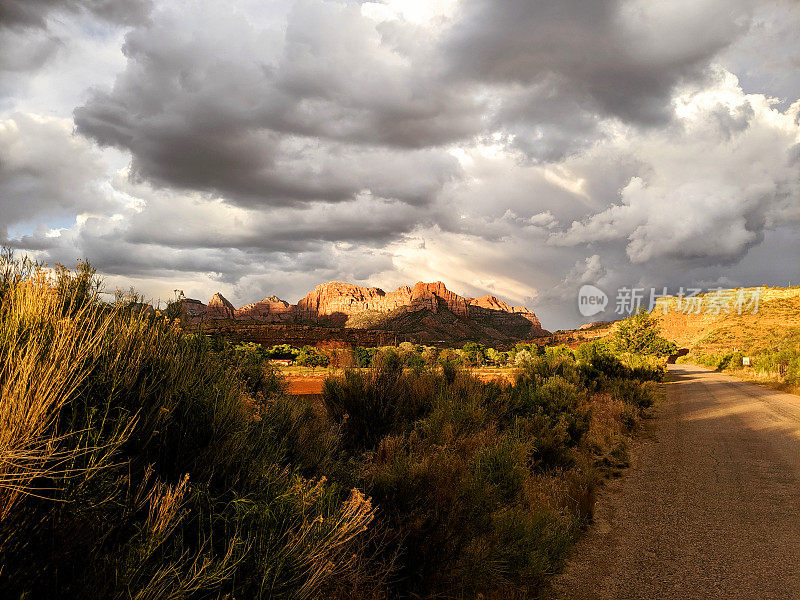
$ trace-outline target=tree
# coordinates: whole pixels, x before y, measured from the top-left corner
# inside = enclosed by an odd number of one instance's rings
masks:
[[[462,357],[452,349],[446,348],[440,352],[437,359],[440,364],[461,364],[462,360]]]
[[[300,353],[300,350],[288,344],[274,345],[267,352],[268,358],[273,359],[295,360]]]
[[[613,338],[613,343],[618,351],[639,354],[666,356],[677,352],[677,346],[660,335],[658,320],[642,308],[638,313],[623,321],[619,325],[616,333]]]
[[[329,357],[319,353],[312,347],[305,346],[300,352],[296,361],[298,365],[311,367],[312,371],[317,367],[327,367],[330,361]]]
[[[435,347],[431,346],[425,346],[422,351],[422,355],[425,361],[428,365],[432,365],[436,363],[438,356],[438,351]]]
[[[378,352],[378,348],[370,347],[359,347],[361,346],[353,348],[354,361],[357,367],[367,367],[371,366],[374,357]]]
[[[483,364],[484,360],[484,353],[485,347],[481,344],[474,342],[466,342],[462,348],[462,355],[464,358],[466,364],[473,366],[477,366]]]
[[[515,353],[514,364],[520,366],[533,361],[534,356],[528,349],[523,349]]]
[[[501,366],[505,361],[505,355],[501,352],[494,348],[488,348],[485,353],[487,360],[491,363],[496,366]]]

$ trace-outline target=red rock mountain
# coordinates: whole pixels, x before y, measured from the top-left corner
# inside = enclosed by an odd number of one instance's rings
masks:
[[[404,285],[389,293],[375,287],[364,287],[342,282],[328,282],[318,286],[293,306],[275,296],[236,309],[219,293],[215,294],[207,305],[188,299],[183,301],[183,316],[189,324],[207,323],[212,324],[227,321],[268,324],[320,325],[361,329],[382,329],[402,333],[405,337],[423,342],[471,339],[492,341],[522,339],[546,335],[536,315],[524,307],[513,307],[493,296],[488,295],[477,298],[463,297],[448,290],[442,282],[425,283],[420,281],[412,287]]]
[[[234,319],[236,310],[232,304],[219,293],[215,293],[211,298],[206,308],[206,314],[209,318],[222,319]]]

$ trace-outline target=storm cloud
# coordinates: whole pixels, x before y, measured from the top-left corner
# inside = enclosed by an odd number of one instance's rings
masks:
[[[25,222],[31,222],[43,226],[49,220],[67,219],[74,220],[76,214],[95,210],[109,203],[102,186],[106,175],[97,153],[86,139],[71,136],[72,123],[64,119],[46,118],[23,114],[16,114],[7,119],[0,120],[0,239],[5,239],[9,227]]]
[[[432,88],[432,76],[417,72],[413,59],[384,44],[375,22],[362,16],[357,5],[304,0],[295,4],[282,31],[255,26],[242,14],[214,4],[193,16],[187,26],[183,7],[173,5],[150,24],[129,34],[123,48],[129,63],[109,93],[96,92],[87,104],[74,112],[78,131],[102,143],[131,151],[133,175],[159,184],[214,192],[242,205],[284,206],[313,201],[342,202],[362,192],[415,204],[431,202],[445,182],[458,174],[458,163],[439,145],[472,131],[480,121],[480,112],[453,93]]]
[[[703,0],[656,3],[640,0],[457,0],[354,2],[345,0],[219,1],[4,1],[0,19],[0,239],[49,262],[88,255],[114,286],[131,282],[153,297],[166,297],[175,287],[204,298],[219,289],[239,304],[275,293],[292,300],[324,279],[349,280],[388,288],[418,279],[441,279],[463,294],[492,293],[533,308],[551,328],[574,324],[579,317],[570,302],[581,283],[592,283],[610,290],[620,285],[754,284],[800,278],[797,261],[789,261],[800,235],[800,105],[793,32],[800,26],[800,10],[790,1]]]
[[[53,13],[69,14],[74,13],[80,14],[86,13],[113,23],[126,24],[136,24],[144,20],[151,6],[150,0],[4,0],[0,7],[0,28],[21,28],[28,27],[47,28],[47,18]]]

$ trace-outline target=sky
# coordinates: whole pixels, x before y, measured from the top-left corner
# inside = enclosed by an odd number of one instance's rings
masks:
[[[172,298],[176,289],[203,301],[219,290],[237,306],[275,294],[293,303],[320,282],[339,280],[391,290],[402,284],[440,280],[462,296],[491,294],[534,311],[551,331],[614,316],[614,296],[621,287],[664,290],[798,284],[800,271],[800,2],[724,0],[385,0],[381,2],[325,0],[0,0],[0,243],[52,265],[88,258],[103,276],[108,289],[133,287],[155,301]],[[578,311],[577,290],[590,283],[612,297],[606,312],[586,319]]]

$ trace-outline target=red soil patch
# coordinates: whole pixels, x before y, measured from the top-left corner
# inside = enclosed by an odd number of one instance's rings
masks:
[[[323,383],[328,374],[327,372],[323,371],[318,374],[311,374],[284,372],[284,377],[288,387],[288,394],[296,396],[305,396],[309,395],[318,396],[322,394]],[[483,382],[496,381],[500,383],[512,383],[512,373],[503,371],[486,371],[476,370],[472,373]]]
[[[288,393],[291,395],[321,395],[324,380],[328,374],[316,375],[306,375],[286,374],[285,378],[288,386]]]

